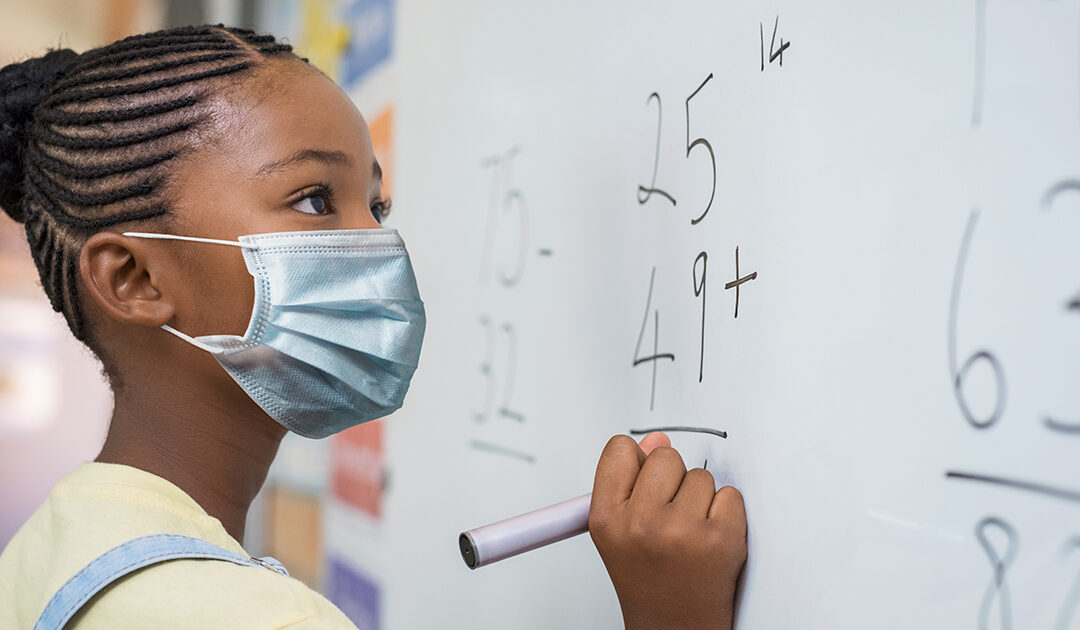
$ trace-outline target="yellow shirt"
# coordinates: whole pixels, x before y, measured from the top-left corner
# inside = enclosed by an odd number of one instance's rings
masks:
[[[65,581],[97,556],[120,543],[146,534],[173,533],[199,538],[236,553],[248,555],[216,519],[207,514],[190,496],[168,481],[150,473],[124,465],[88,462],[58,482],[44,503],[20,529],[0,555],[0,628],[11,630],[31,628],[54,593]],[[243,566],[224,561],[179,559],[148,567],[117,581],[75,616],[66,628],[79,630],[168,629],[257,629],[286,628],[293,630],[356,628],[343,613],[325,598],[297,580],[260,567]]]

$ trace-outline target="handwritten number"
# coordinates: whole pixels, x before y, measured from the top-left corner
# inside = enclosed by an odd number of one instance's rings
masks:
[[[949,346],[948,350],[950,370],[954,392],[961,411],[967,421],[973,426],[979,429],[985,429],[994,425],[1003,415],[1005,404],[1005,381],[1003,367],[994,354],[987,350],[979,350],[958,366],[956,340],[959,300],[966,259],[978,217],[978,210],[971,213],[962,242],[954,275],[950,306],[948,332]],[[971,367],[979,361],[986,361],[994,372],[996,385],[996,398],[994,410],[988,417],[978,417],[970,410],[964,391],[965,379]]]
[[[978,626],[980,630],[989,628],[989,617],[995,602],[997,602],[1000,622],[1000,630],[1010,630],[1012,617],[1010,595],[1006,575],[1008,569],[1015,559],[1019,546],[1019,538],[1014,528],[1002,519],[991,516],[982,519],[975,527],[975,535],[990,561],[993,572],[993,576],[986,589],[979,611]],[[986,533],[991,529],[997,529],[1006,536],[1006,546],[1003,553],[999,552]]]
[[[705,333],[706,297],[707,252],[701,251],[695,260],[693,266],[693,280],[694,294],[701,298],[701,307],[702,311],[701,322],[701,335],[699,359],[699,383],[702,382],[703,372],[703,360]],[[698,279],[698,262],[701,261],[701,269],[700,282]]]
[[[710,156],[712,176],[712,189],[708,203],[705,209],[699,217],[691,220],[691,224],[695,225],[705,218],[711,207],[715,196],[716,186],[716,164],[715,155],[710,143],[706,139],[698,137],[691,142],[690,137],[690,102],[713,77],[712,72],[706,78],[691,95],[686,98],[686,156],[689,158],[691,151],[696,147],[700,145],[707,149]]]
[[[670,194],[656,187],[656,182],[661,141],[662,115],[662,108],[661,99],[658,93],[653,92],[647,100],[647,104],[655,99],[657,103],[658,113],[658,119],[654,160],[654,166],[651,181],[649,187],[638,186],[637,198],[640,205],[644,205],[651,197],[655,193],[660,195],[670,201],[673,206],[676,205],[676,201]]]
[[[649,361],[653,364],[651,397],[650,398],[650,411],[654,410],[657,363],[658,359],[668,359],[674,362],[675,356],[671,353],[660,353],[658,338],[659,331],[658,316],[658,309],[653,311],[654,325],[654,333],[653,354],[643,357],[639,356],[649,317],[655,278],[655,266],[651,273],[648,295],[642,324],[634,353],[632,366],[636,367]]]
[[[512,206],[518,209],[518,224],[519,230],[517,248],[517,259],[513,270],[508,274],[504,268],[499,269],[499,282],[507,287],[513,287],[521,280],[524,270],[528,240],[528,208],[523,195],[520,190],[510,189],[504,199],[503,209],[506,213]]]
[[[1067,179],[1056,183],[1049,188],[1042,198],[1041,207],[1045,212],[1052,209],[1057,198],[1062,194],[1070,192],[1074,194],[1080,193],[1080,180],[1074,179]],[[1062,433],[1080,435],[1080,421],[1066,421],[1047,415],[1043,419],[1044,425],[1049,429]],[[1080,293],[1075,296],[1069,298],[1065,305],[1065,310],[1072,312],[1080,312]]]
[[[704,138],[700,137],[690,140],[690,102],[713,77],[711,73],[685,100],[686,120],[686,157],[689,158],[691,153],[696,147],[700,146],[707,150],[710,157],[712,176],[712,187],[709,200],[705,208],[697,218],[691,219],[691,224],[695,225],[704,219],[711,207],[715,198],[716,186],[716,161],[715,154],[710,142]],[[648,97],[647,104],[655,100],[657,104],[658,119],[653,169],[649,187],[638,185],[637,198],[639,204],[643,205],[651,199],[654,194],[658,194],[668,200],[673,206],[677,205],[674,197],[665,191],[656,187],[661,141],[662,121],[662,101],[659,93],[653,92]]]
[[[502,400],[499,409],[499,415],[511,419],[521,422],[525,420],[524,414],[511,410],[510,403],[515,377],[517,358],[517,342],[516,331],[512,323],[504,323],[501,328],[506,337],[508,352],[508,362]]]
[[[763,72],[765,68],[765,61],[764,38],[763,23],[759,23],[760,45],[761,59],[761,63],[760,70]]]
[[[489,277],[503,215],[516,211],[518,220],[518,229],[516,253],[514,267],[509,271],[500,263],[495,275],[501,284],[507,287],[512,287],[518,284],[523,276],[529,237],[528,228],[528,207],[523,193],[511,184],[511,160],[521,151],[520,146],[514,146],[503,154],[490,157],[483,161],[482,167],[493,169],[492,182],[485,238],[484,258],[481,270],[481,282]]]
[[[480,371],[484,378],[485,384],[482,410],[473,414],[473,419],[479,423],[485,422],[491,415],[494,408],[496,386],[494,357],[497,344],[496,329],[489,317],[481,316],[478,321],[485,330],[486,341],[484,358],[480,365]],[[499,416],[523,422],[525,418],[525,414],[511,409],[510,402],[516,373],[517,353],[517,341],[516,332],[512,324],[504,323],[500,328],[506,338],[506,361],[505,378],[502,384],[502,394],[498,411]]]
[[[783,52],[790,46],[790,42],[784,42],[781,37],[779,49],[774,49],[775,45],[778,25],[778,15],[774,22],[774,28],[770,45],[770,55],[769,62],[771,63],[779,59],[779,65],[782,66],[783,62]]]
[[[771,63],[778,61],[781,68],[783,64],[783,52],[791,46],[791,42],[785,42],[781,36],[779,49],[776,47],[776,43],[778,27],[778,15],[774,22],[774,27],[770,43],[768,62]],[[765,55],[763,23],[759,23],[760,46],[761,52],[761,71],[764,71],[766,62]]]

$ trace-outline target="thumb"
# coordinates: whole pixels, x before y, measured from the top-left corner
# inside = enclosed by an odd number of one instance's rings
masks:
[[[670,447],[671,443],[669,438],[666,434],[659,432],[651,432],[641,439],[639,446],[646,455],[650,455],[651,451],[659,447],[664,446]]]

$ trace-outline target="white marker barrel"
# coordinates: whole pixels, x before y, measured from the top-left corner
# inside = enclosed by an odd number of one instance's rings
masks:
[[[591,501],[591,493],[491,524],[464,532],[459,537],[459,545],[464,562],[472,569],[487,565],[509,557],[581,534],[588,530],[588,517]]]

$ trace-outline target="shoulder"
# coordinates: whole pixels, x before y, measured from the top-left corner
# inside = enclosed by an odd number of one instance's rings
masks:
[[[31,627],[57,589],[95,558],[118,545],[148,534],[172,533],[204,540],[234,553],[245,553],[239,543],[230,537],[218,521],[205,513],[190,497],[164,479],[124,466],[97,463],[83,466],[56,485],[47,500],[23,526],[0,555],[0,627]],[[184,560],[167,561],[138,571],[112,585],[92,601],[75,626],[81,630],[136,628],[343,628],[355,627],[327,600],[298,581],[265,568],[242,566],[219,560]]]
[[[243,566],[219,560],[184,560],[170,561],[138,571],[109,587],[74,619],[72,627],[81,630],[136,628],[154,627],[163,630],[178,628],[224,629],[229,628],[326,628],[356,628],[331,602],[299,581],[266,568]]]

